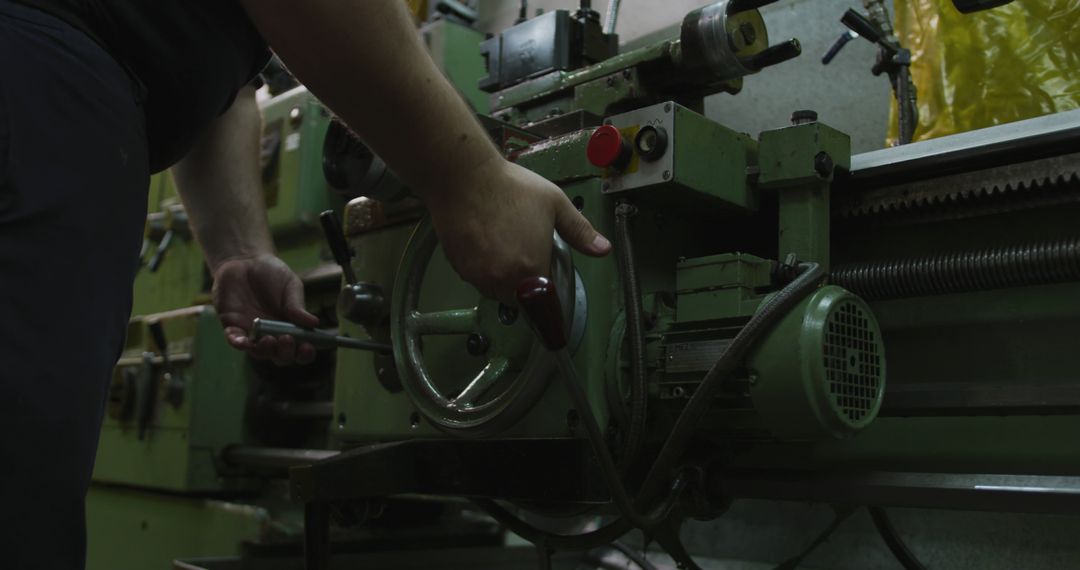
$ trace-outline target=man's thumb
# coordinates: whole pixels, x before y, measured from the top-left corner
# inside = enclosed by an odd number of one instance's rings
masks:
[[[558,212],[555,223],[556,229],[561,237],[575,249],[590,256],[599,257],[607,255],[612,249],[611,243],[593,227],[589,221],[575,208],[569,200],[564,200],[562,206]]]
[[[319,319],[304,309],[304,304],[303,285],[297,281],[289,286],[286,292],[283,305],[284,316],[288,321],[305,328],[313,328],[319,325]]]

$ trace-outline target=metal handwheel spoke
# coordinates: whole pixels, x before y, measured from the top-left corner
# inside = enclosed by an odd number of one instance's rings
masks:
[[[448,433],[465,437],[487,437],[504,433],[532,409],[545,391],[555,363],[527,327],[496,302],[481,299],[480,293],[455,282],[449,288],[424,286],[433,279],[457,279],[443,259],[432,267],[432,259],[440,255],[438,237],[430,220],[425,218],[416,228],[402,258],[391,298],[390,322],[395,364],[402,386],[417,410],[435,427]],[[584,319],[575,319],[579,291],[569,246],[554,233],[552,275],[562,299],[565,322],[584,330]],[[477,303],[471,308],[425,311],[420,308],[466,307],[469,303]],[[468,337],[438,339],[424,342],[424,337],[439,335]],[[429,361],[439,365],[430,370],[425,347],[436,354]]]
[[[461,309],[424,313],[414,311],[406,317],[406,327],[417,335],[444,335],[467,334],[477,329],[478,315],[478,310],[475,308]]]
[[[510,369],[510,363],[508,359],[500,357],[491,360],[480,373],[466,387],[457,397],[452,400],[452,406],[456,408],[468,408],[500,379]]]

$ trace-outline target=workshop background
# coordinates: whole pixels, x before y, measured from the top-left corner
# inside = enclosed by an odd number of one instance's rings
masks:
[[[1080,0],[1019,0],[998,12],[965,17],[974,31],[958,33],[955,18],[939,26],[935,18],[951,0],[899,0],[885,3],[896,18],[898,32],[915,54],[913,73],[920,95],[921,124],[916,138],[937,136],[1080,107],[1080,63],[1075,46],[1080,46]],[[864,9],[860,0],[782,0],[762,9],[773,42],[795,36],[802,42],[803,56],[748,79],[739,95],[718,94],[707,97],[704,111],[711,120],[752,135],[789,125],[793,110],[816,110],[820,121],[850,135],[854,155],[886,147],[896,135],[893,95],[886,77],[871,74],[878,48],[862,39],[850,42],[827,67],[819,60],[845,30],[839,19],[848,8]],[[252,506],[211,498],[197,503],[173,491],[149,493],[143,480],[130,487],[114,484],[129,461],[142,456],[108,452],[98,456],[99,480],[88,497],[89,545],[90,570],[130,563],[133,553],[154,552],[140,567],[157,568],[162,554],[235,555],[238,538],[268,532],[296,537],[303,525],[299,513],[281,517],[289,490],[284,480]],[[683,539],[705,568],[744,570],[770,569],[804,551],[835,523],[837,528],[797,567],[822,570],[889,569],[900,567],[876,530],[866,509],[838,512],[828,505],[739,499],[716,521],[687,523]],[[895,508],[887,509],[898,532],[916,556],[932,569],[1080,568],[1080,517]],[[710,2],[683,0],[622,0],[617,31],[624,51],[677,35],[682,15]],[[283,104],[267,122],[293,130],[276,143],[287,149],[325,124],[313,126],[317,102],[304,97],[299,117]],[[510,27],[518,17],[518,0],[480,0],[478,31],[496,33]],[[189,281],[200,281],[202,261],[188,241],[174,246],[167,271],[189,271]],[[292,245],[290,263],[300,265],[319,255],[323,238],[304,235],[311,241]],[[530,0],[529,11],[577,8],[577,0]],[[1036,9],[1043,20],[1050,14],[1058,25],[1050,30],[1026,27],[1024,15]],[[193,479],[214,489],[215,474],[207,457],[204,472],[194,471]],[[146,475],[174,483],[166,476],[173,466],[153,456],[154,472]],[[152,199],[167,194],[165,181],[154,188]],[[281,210],[288,207],[288,190],[282,182]],[[973,81],[985,81],[986,90],[970,89]],[[958,73],[957,69],[978,69],[986,74]],[[607,2],[593,0],[594,8],[603,11]],[[334,294],[323,304],[333,312]],[[278,192],[279,179],[271,179],[274,192]],[[296,206],[317,212],[315,204]],[[184,480],[176,488],[196,485]],[[1048,44],[1066,47],[1049,51]]]

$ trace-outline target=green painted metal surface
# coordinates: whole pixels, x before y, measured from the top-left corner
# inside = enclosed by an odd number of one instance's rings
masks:
[[[777,191],[779,204],[779,257],[794,253],[800,260],[817,262],[828,270],[830,257],[830,186],[837,170],[850,170],[850,137],[819,122],[762,132],[759,149],[760,188]]]
[[[246,356],[228,346],[216,315],[210,307],[194,308],[176,313],[155,315],[164,325],[173,362],[172,375],[181,377],[184,384],[182,403],[177,407],[167,402],[163,367],[159,364],[153,371],[157,389],[152,420],[143,438],[138,437],[138,417],[120,419],[110,412],[103,425],[94,474],[95,481],[182,492],[202,492],[243,487],[244,481],[221,477],[217,458],[225,445],[244,441],[244,408],[249,387],[245,379],[252,373]],[[143,372],[138,356],[144,352],[156,352],[148,332],[131,336],[117,373],[119,377],[125,368],[133,367]],[[146,320],[138,320],[136,327],[146,327]]]
[[[236,556],[242,541],[258,539],[265,530],[270,518],[267,512],[259,507],[203,498],[168,495],[112,486],[95,484],[91,486],[87,499],[87,570],[165,570],[171,568],[173,560],[194,554],[202,556]]]
[[[771,283],[772,262],[747,254],[719,254],[706,257],[680,260],[676,268],[676,293],[678,298],[677,321],[682,323],[753,316],[763,297],[758,291],[767,288]]]

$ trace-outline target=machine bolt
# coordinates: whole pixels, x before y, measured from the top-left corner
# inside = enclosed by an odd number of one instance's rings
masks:
[[[303,116],[303,110],[298,106],[292,108],[289,113],[289,117],[291,122],[294,127],[299,125],[301,121]]]
[[[750,22],[745,22],[739,26],[739,32],[743,40],[747,46],[752,45],[757,39],[756,29]]]
[[[670,170],[665,170],[662,176],[664,180],[670,180],[672,175]]]
[[[514,308],[500,303],[498,310],[498,318],[501,324],[508,326],[514,324],[518,317],[518,311]]]
[[[466,346],[468,353],[473,356],[482,356],[490,349],[490,343],[487,338],[479,334],[473,333],[468,336]]]
[[[791,124],[796,126],[813,123],[818,121],[818,115],[816,111],[810,110],[799,110],[792,113],[791,118]]]
[[[829,154],[825,152],[820,152],[815,157],[814,164],[814,168],[818,175],[823,178],[827,178],[832,175],[834,168],[834,164],[833,160]]]
[[[616,79],[614,76],[610,76],[606,78],[606,83],[608,87],[614,87],[616,83]]]
[[[625,79],[629,80],[632,78],[633,72],[631,68],[628,68],[623,70],[622,74]]]

